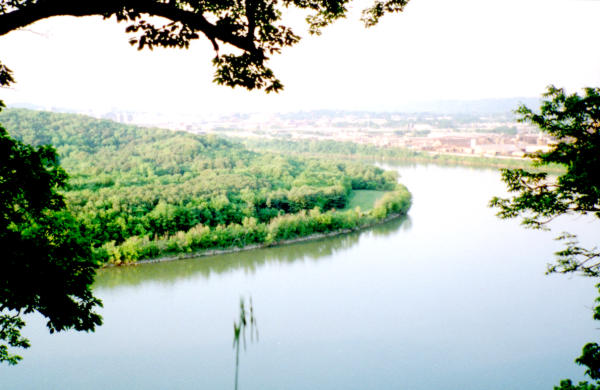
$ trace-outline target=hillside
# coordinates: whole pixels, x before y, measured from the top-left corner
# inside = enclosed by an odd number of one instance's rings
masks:
[[[320,232],[357,227],[385,217],[392,212],[405,212],[410,203],[408,191],[396,184],[396,174],[369,165],[321,159],[302,158],[267,152],[251,152],[238,143],[211,136],[129,126],[79,115],[51,113],[17,109],[0,112],[0,121],[13,137],[34,145],[51,144],[55,146],[70,177],[70,188],[65,194],[70,209],[83,224],[99,255],[106,261],[118,262],[201,249],[273,242]],[[334,211],[345,208],[353,190],[373,190],[388,191],[370,213],[353,210],[342,212]],[[181,237],[189,233],[189,240]]]

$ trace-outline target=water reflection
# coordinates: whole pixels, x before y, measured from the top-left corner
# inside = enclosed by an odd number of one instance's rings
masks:
[[[107,268],[99,271],[94,286],[96,288],[110,289],[128,286],[136,286],[148,282],[159,282],[166,285],[173,284],[181,280],[196,278],[200,275],[209,280],[212,276],[242,270],[247,274],[253,274],[260,268],[269,264],[283,264],[304,261],[318,261],[349,249],[358,244],[361,236],[367,234],[384,237],[390,236],[400,230],[407,231],[411,229],[412,223],[408,215],[365,230],[329,238],[277,247],[258,249],[207,257],[203,257],[159,263],[142,264],[135,266]]]
[[[70,332],[49,336],[43,320],[29,322],[25,333],[31,336],[33,347],[25,352],[23,364],[0,371],[0,388],[27,390],[48,389],[232,389],[236,370],[232,360],[231,330],[241,296],[252,296],[260,322],[261,340],[246,351],[238,368],[242,390],[284,389],[289,390],[319,389],[504,390],[509,389],[548,390],[565,377],[582,378],[583,371],[572,362],[583,344],[598,337],[589,311],[597,291],[589,279],[544,276],[544,266],[559,247],[548,233],[525,230],[515,221],[499,221],[487,206],[489,199],[505,190],[497,171],[416,165],[398,168],[402,180],[414,195],[410,218],[361,232],[320,241],[213,257],[104,270],[98,279],[97,294],[104,302],[104,324],[93,334]],[[574,221],[590,238],[597,238],[598,225],[583,224]],[[557,230],[578,231],[564,221],[558,221]]]

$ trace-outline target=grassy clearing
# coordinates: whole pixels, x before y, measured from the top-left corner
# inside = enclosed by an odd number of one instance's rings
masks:
[[[368,211],[372,209],[376,201],[382,197],[388,191],[370,190],[353,190],[350,196],[348,204],[344,210],[353,209],[358,206],[363,211]]]

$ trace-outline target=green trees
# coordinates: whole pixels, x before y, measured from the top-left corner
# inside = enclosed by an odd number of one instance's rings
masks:
[[[78,115],[47,113],[11,108],[0,114],[0,121],[9,124],[15,137],[25,142],[36,144],[53,142],[62,158],[61,163],[71,175],[69,188],[64,192],[67,205],[82,225],[98,257],[104,261],[119,264],[160,256],[171,256],[193,251],[256,244],[263,245],[282,240],[340,229],[353,229],[368,224],[372,214],[365,212],[355,219],[352,213],[335,211],[345,208],[352,190],[375,189],[397,194],[397,175],[367,164],[286,156],[282,154],[251,152],[238,143],[220,138],[124,125]],[[411,203],[404,202],[399,209],[390,195],[378,210],[378,219],[406,211]]]
[[[521,169],[503,170],[502,177],[510,192],[517,194],[511,198],[494,198],[491,202],[491,206],[500,208],[498,215],[503,218],[523,217],[523,224],[527,227],[537,229],[545,229],[548,223],[558,216],[566,214],[591,215],[600,219],[600,88],[587,88],[583,97],[577,94],[567,95],[564,90],[550,86],[544,96],[550,99],[543,102],[540,112],[536,113],[523,106],[516,112],[521,116],[520,120],[534,124],[556,140],[550,151],[533,155],[534,164],[539,167],[554,163],[564,167],[566,171],[555,179],[544,172],[531,172]],[[558,238],[566,243],[565,249],[557,253],[557,262],[549,267],[549,272],[579,272],[588,276],[600,276],[600,253],[595,249],[588,249],[579,247],[575,235],[565,233]]]
[[[17,363],[20,357],[9,352],[8,347],[28,347],[29,343],[19,332],[25,324],[21,315],[37,311],[48,319],[47,325],[51,332],[72,328],[87,331],[92,330],[102,322],[100,316],[92,311],[102,303],[92,295],[90,288],[98,264],[93,259],[88,239],[78,223],[66,209],[63,197],[57,192],[66,185],[67,174],[60,166],[54,149],[48,146],[34,148],[13,139],[0,126],[0,248],[2,248],[0,280],[0,341],[8,343],[0,345],[0,362]]]
[[[565,214],[588,215],[600,218],[600,88],[586,88],[583,96],[576,94],[567,95],[563,89],[550,86],[544,95],[547,99],[543,103],[538,114],[523,106],[518,109],[520,120],[532,123],[556,140],[550,151],[533,155],[534,164],[540,167],[553,163],[562,165],[566,171],[558,177],[551,177],[543,172],[531,172],[521,169],[503,170],[502,177],[510,192],[516,194],[511,198],[493,198],[490,204],[500,209],[498,217],[505,218],[523,217],[522,222],[527,227],[537,229],[547,229],[547,224],[557,217]],[[556,262],[550,265],[547,272],[570,273],[576,272],[586,276],[600,276],[600,252],[597,248],[589,249],[579,246],[577,239],[573,234],[564,233],[557,238],[565,242],[564,249],[556,253]],[[575,362],[588,368],[585,373],[597,384],[580,383],[576,386],[569,380],[563,380],[555,390],[600,390],[600,345],[592,342],[584,346],[582,354]],[[594,319],[600,320],[600,306],[595,307]]]

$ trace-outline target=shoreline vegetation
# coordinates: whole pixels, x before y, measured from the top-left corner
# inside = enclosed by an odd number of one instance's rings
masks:
[[[532,160],[527,158],[478,156],[420,151],[395,147],[380,147],[373,145],[341,141],[325,140],[301,140],[243,138],[243,144],[251,150],[262,152],[268,151],[308,157],[324,157],[357,160],[369,160],[403,162],[459,166],[466,166],[488,168],[496,168],[544,170],[550,173],[563,173],[564,167],[552,164],[541,167],[532,166]]]
[[[322,213],[317,206],[310,211],[302,210],[298,213],[281,215],[273,219],[268,223],[257,223],[256,218],[245,218],[242,224],[219,225],[213,228],[206,226],[198,225],[185,232],[181,231],[173,235],[154,239],[148,237],[132,236],[117,246],[112,241],[96,249],[96,253],[105,265],[128,265],[146,262],[155,262],[207,256],[266,247],[284,245],[338,235],[368,228],[407,214],[412,202],[412,196],[405,186],[397,184],[393,190],[386,191],[370,211],[363,211],[358,207],[352,210],[339,211],[334,209]]]
[[[110,263],[105,264],[103,268],[157,263],[182,260],[194,258],[215,256],[219,255],[259,249],[284,246],[311,241],[315,241],[365,230],[391,221],[400,218],[405,217],[408,213],[394,213],[381,220],[376,220],[369,224],[360,226],[350,229],[344,229],[332,231],[325,233],[314,233],[310,235],[269,243],[255,244],[251,244],[241,247],[234,247],[215,249],[206,249],[193,252],[189,252],[181,253],[170,256],[164,256],[160,257],[143,259],[130,263],[122,263],[118,264]]]
[[[381,182],[371,183],[362,183],[360,178],[341,189],[324,189],[314,190],[295,200],[292,190],[279,198],[280,206],[276,215],[261,223],[256,217],[262,208],[255,210],[254,216],[244,216],[241,221],[213,226],[201,224],[194,225],[187,231],[181,230],[173,234],[161,236],[139,235],[129,236],[120,243],[109,241],[94,249],[95,255],[103,265],[129,265],[148,260],[207,256],[236,251],[244,248],[251,249],[286,244],[337,235],[367,228],[387,221],[389,217],[406,215],[412,203],[412,196],[404,185],[395,182],[398,176],[393,172],[371,167],[376,175],[381,177]],[[360,206],[350,209],[345,209],[353,195],[365,189],[377,191],[381,196],[375,200],[372,209],[363,211]],[[270,197],[265,203],[266,206],[274,202]]]

